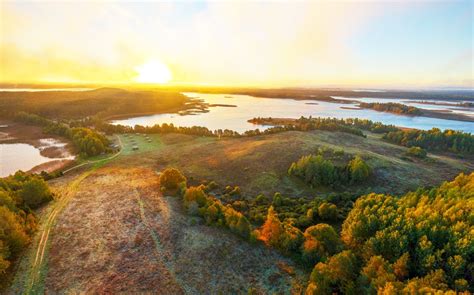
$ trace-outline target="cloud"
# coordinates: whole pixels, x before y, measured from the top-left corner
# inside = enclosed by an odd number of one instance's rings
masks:
[[[7,81],[73,80],[88,82],[132,82],[137,73],[132,69],[150,60],[159,60],[171,66],[174,82],[245,85],[300,86],[335,84],[366,83],[391,78],[391,74],[364,74],[358,68],[357,56],[353,51],[353,40],[387,13],[387,6],[368,3],[316,1],[296,2],[212,2],[202,3],[165,3],[161,2],[119,3],[104,2],[2,3],[1,10],[2,20],[0,46],[2,70],[0,80]],[[398,9],[410,9],[409,5],[396,4]]]

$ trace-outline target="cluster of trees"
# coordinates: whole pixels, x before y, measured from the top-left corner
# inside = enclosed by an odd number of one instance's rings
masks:
[[[226,227],[243,238],[249,240],[251,239],[252,228],[250,223],[246,217],[241,213],[234,209],[229,205],[225,206],[217,199],[207,193],[216,183],[211,183],[207,186],[202,185],[196,186],[186,187],[186,178],[180,171],[174,168],[166,168],[160,175],[160,185],[163,190],[171,191],[182,198],[184,207],[189,214],[200,216],[205,220],[207,225],[214,225]],[[231,194],[240,194],[239,187],[231,188],[230,187],[225,189]]]
[[[296,120],[282,120],[270,118],[262,118],[258,117],[247,121],[254,124],[267,125],[278,125],[268,129],[264,132],[271,133],[296,130],[299,131],[323,130],[332,131],[336,131],[353,134],[358,136],[365,137],[365,136],[361,130],[352,126],[341,119],[331,118],[314,118],[310,117],[308,118],[302,117]]]
[[[433,128],[430,130],[417,130],[415,129],[395,131],[385,134],[383,138],[391,142],[401,145],[409,147],[417,146],[432,151],[448,151],[463,154],[474,154],[474,135],[460,131],[448,130],[442,131],[437,128]]]
[[[87,156],[92,156],[99,155],[108,151],[109,150],[108,146],[109,142],[106,137],[96,132],[91,129],[82,127],[71,128],[71,135],[70,139],[71,139],[75,146],[79,151]]]
[[[329,186],[334,187],[339,185],[354,184],[361,183],[368,179],[371,174],[371,169],[360,156],[356,156],[343,166],[336,166],[330,159],[326,159],[321,153],[317,155],[309,155],[301,157],[297,162],[292,163],[287,173],[302,179],[307,183],[315,187],[322,186]]]
[[[416,107],[404,105],[405,104],[395,103],[369,103],[361,102],[358,107],[365,108],[374,109],[374,110],[382,112],[388,112],[397,114],[412,115],[420,115],[422,114],[422,110]]]
[[[34,175],[29,175],[23,172],[19,171],[9,177],[0,179],[0,281],[5,281],[12,269],[12,264],[24,248],[29,244],[32,235],[37,227],[37,221],[35,216],[31,210],[39,207],[53,198],[53,194],[50,190],[47,184],[41,177]]]
[[[472,286],[468,283],[474,281],[474,248],[472,216],[474,208],[474,173],[468,175],[460,174],[454,181],[445,183],[438,188],[424,189],[408,193],[401,197],[371,193],[358,199],[345,220],[340,234],[329,224],[340,218],[340,209],[332,203],[322,200],[301,202],[276,193],[271,200],[259,195],[249,203],[234,198],[241,196],[238,187],[226,187],[223,191],[224,195],[234,199],[233,203],[224,204],[208,192],[219,188],[214,182],[186,189],[182,195],[184,206],[189,213],[200,216],[210,225],[223,226],[251,242],[259,241],[306,264],[314,266],[307,288],[307,294],[374,294],[378,293],[387,294],[453,292],[472,292]],[[253,205],[267,204],[266,216],[261,226],[254,227],[246,216],[253,210]],[[281,214],[289,207],[303,212],[309,222],[302,226],[298,224],[297,215]],[[181,177],[175,177],[177,184]],[[241,213],[240,208],[247,211]]]
[[[224,206],[219,200],[205,192],[204,186],[200,186],[196,187],[189,187],[185,192],[183,196],[183,204],[189,214],[202,216],[208,225],[214,225],[223,226],[229,229],[243,238],[249,240],[251,239],[252,227],[248,219],[241,213],[234,209],[230,205]]]
[[[358,199],[342,226],[341,240],[346,250],[316,264],[313,270],[307,292],[311,294],[351,293],[372,294],[411,294],[447,292],[473,292],[474,270],[474,239],[472,235],[474,228],[472,221],[474,206],[474,173],[468,175],[460,174],[454,181],[445,183],[438,188],[424,189],[408,193],[400,198],[386,195],[370,194]]]
[[[259,117],[249,120],[250,123],[264,125],[272,125],[276,126],[264,131],[271,133],[272,129],[285,131],[294,130],[302,131],[315,130],[320,130],[339,131],[365,137],[361,130],[365,130],[377,133],[383,133],[400,130],[398,128],[392,125],[385,125],[379,122],[375,122],[366,119],[352,118],[343,119],[331,118],[319,118],[321,117],[313,118],[311,116],[307,118],[303,116],[295,120],[288,119],[264,118]]]
[[[23,112],[19,112],[15,117],[16,120],[27,124],[42,126],[45,133],[64,137],[72,141],[76,149],[82,154],[86,156],[95,156],[109,151],[109,142],[107,138],[101,134],[89,128],[83,127],[77,127],[71,128],[69,125],[59,121],[55,121],[33,114]]]

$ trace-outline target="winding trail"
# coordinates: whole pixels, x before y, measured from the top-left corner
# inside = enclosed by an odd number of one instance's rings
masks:
[[[94,161],[89,161],[66,170],[65,173],[88,164],[94,164],[91,169],[88,170],[81,174],[68,185],[61,194],[62,196],[58,201],[53,204],[51,209],[42,219],[41,225],[37,235],[41,236],[36,247],[36,251],[30,267],[28,269],[24,279],[24,284],[25,288],[22,294],[40,294],[44,293],[44,281],[47,271],[47,263],[43,263],[48,253],[49,237],[51,231],[54,227],[57,215],[64,209],[69,202],[74,196],[78,188],[82,181],[92,174],[99,168],[120,155],[123,149],[123,145],[119,136],[117,136],[120,146],[120,150],[115,154],[107,158]]]

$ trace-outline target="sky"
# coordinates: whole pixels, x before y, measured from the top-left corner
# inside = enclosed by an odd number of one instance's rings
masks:
[[[406,88],[445,87],[474,88],[474,70],[473,1],[277,1],[240,2],[234,1],[125,2],[97,1],[0,1],[0,82],[15,83],[135,83],[151,80],[149,75],[164,76],[163,66],[171,84],[189,84],[278,87],[380,87]],[[148,77],[143,77],[140,69],[148,68]],[[161,70],[153,71],[153,65],[158,65]]]

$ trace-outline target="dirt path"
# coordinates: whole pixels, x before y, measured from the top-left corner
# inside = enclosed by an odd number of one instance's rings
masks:
[[[75,178],[69,185],[59,192],[61,197],[54,203],[46,214],[42,218],[40,222],[40,227],[32,246],[38,244],[30,251],[34,251],[34,254],[30,254],[30,259],[26,258],[30,265],[26,268],[24,273],[20,277],[16,279],[16,286],[21,289],[14,292],[19,291],[24,294],[40,294],[44,293],[44,281],[47,271],[47,257],[49,250],[50,233],[54,226],[58,215],[67,205],[76,193],[79,186],[84,180],[105,164],[119,156],[122,150],[122,147],[120,151],[110,157],[96,161],[92,161],[73,167],[74,169],[87,164],[93,164],[92,167]],[[122,144],[119,137],[118,138],[121,148]]]

